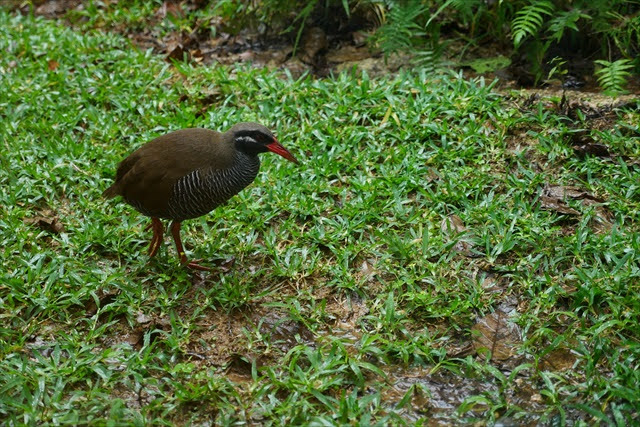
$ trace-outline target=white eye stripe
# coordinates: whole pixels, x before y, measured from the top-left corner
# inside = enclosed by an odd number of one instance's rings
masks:
[[[250,143],[257,144],[257,142],[253,137],[249,136],[240,136],[235,138],[237,142],[246,143]]]

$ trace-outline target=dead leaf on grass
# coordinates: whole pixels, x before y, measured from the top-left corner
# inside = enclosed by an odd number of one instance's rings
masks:
[[[587,143],[585,144],[577,144],[572,147],[574,151],[578,157],[583,158],[589,155],[598,157],[607,158],[612,157],[606,145],[597,143]]]
[[[60,234],[64,229],[63,225],[59,220],[59,218],[53,210],[49,209],[45,209],[40,211],[38,215],[30,218],[26,218],[22,221],[26,224],[32,225],[50,233],[56,234]]]
[[[91,299],[85,306],[85,313],[90,317],[96,314],[99,308],[107,305],[114,301],[116,296],[120,294],[121,291],[119,289],[105,290],[100,289],[97,293],[97,304],[95,299]]]
[[[187,63],[189,60],[189,52],[185,50],[181,44],[177,42],[171,42],[167,44],[166,55],[165,60],[169,62],[172,60],[181,61],[185,60]],[[186,57],[184,56],[186,52]]]
[[[148,325],[154,319],[142,312],[139,312],[137,318],[136,316],[136,320],[139,324],[144,325]]]
[[[150,341],[154,340],[160,336],[158,330],[164,331],[168,331],[171,329],[170,320],[166,317],[157,318],[153,316],[149,316],[141,312],[139,312],[136,318],[138,326],[132,330],[129,334],[125,335],[123,341],[136,348],[140,348],[144,341],[145,333],[150,332]]]
[[[575,354],[570,349],[564,348],[558,348],[541,357],[540,366],[541,370],[556,371],[565,371],[571,369],[574,365],[577,358]]]
[[[375,260],[371,259],[365,259],[362,263],[360,267],[360,271],[363,277],[364,277],[368,280],[372,280],[374,275],[376,274],[376,269],[374,268]]]
[[[612,228],[613,215],[602,205],[605,201],[592,195],[588,192],[577,187],[556,185],[546,185],[543,189],[540,199],[541,209],[552,210],[562,214],[578,216],[582,213],[568,205],[568,200],[575,200],[585,207],[594,206],[596,215],[593,226],[598,231],[604,231]]]
[[[497,311],[478,320],[472,328],[474,347],[476,351],[481,357],[486,358],[490,357],[494,361],[504,361],[510,359],[515,356],[518,345],[521,341],[519,329],[517,325],[511,321],[508,315],[501,311]],[[486,349],[490,352],[488,355]]]
[[[441,221],[441,230],[443,233],[451,238],[455,238],[468,232],[468,231],[460,217],[456,215],[450,215]],[[468,257],[472,257],[477,255],[473,250],[473,244],[468,241],[468,237],[461,236],[454,246],[454,250]]]

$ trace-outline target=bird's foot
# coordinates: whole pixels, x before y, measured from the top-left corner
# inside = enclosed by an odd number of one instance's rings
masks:
[[[198,264],[203,260],[199,259],[197,260],[189,261],[185,260],[182,264],[188,268],[195,270],[202,271],[212,272],[215,269]]]
[[[145,231],[149,229],[153,229],[153,235],[148,249],[148,253],[150,257],[154,257],[162,243],[163,239],[164,228],[161,221],[157,218],[153,217],[150,223],[145,227]]]
[[[170,227],[171,232],[175,242],[178,255],[181,264],[186,267],[194,270],[205,271],[209,272],[214,271],[212,268],[206,267],[199,264],[200,260],[189,261],[184,250],[181,240],[180,236],[180,232],[181,222],[177,221],[173,221]]]

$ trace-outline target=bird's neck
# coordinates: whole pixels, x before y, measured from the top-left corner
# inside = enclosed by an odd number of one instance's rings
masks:
[[[235,150],[233,161],[230,166],[224,169],[211,170],[210,172],[205,174],[208,185],[218,188],[221,191],[230,193],[239,191],[254,180],[258,173],[260,165],[260,161],[258,155],[251,155],[241,151]]]
[[[243,153],[249,156],[256,156],[261,153],[268,151],[266,147],[262,144],[258,144],[254,139],[250,138],[239,138],[235,140],[235,148],[237,152]]]
[[[260,161],[259,157],[257,153],[249,153],[238,150],[234,153],[234,159],[233,163],[232,168],[245,171],[252,175],[254,179],[257,174],[260,166]]]

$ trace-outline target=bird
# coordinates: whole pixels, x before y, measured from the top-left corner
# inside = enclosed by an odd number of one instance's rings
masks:
[[[224,133],[204,128],[192,128],[177,130],[160,136],[143,145],[128,156],[118,165],[114,183],[103,192],[103,197],[109,199],[120,195],[125,202],[144,215],[150,217],[151,221],[145,230],[151,229],[153,233],[148,250],[149,257],[154,257],[163,241],[164,232],[163,219],[171,222],[169,228],[175,243],[181,265],[197,270],[211,271],[211,268],[201,265],[198,260],[189,261],[185,253],[180,235],[181,223],[185,220],[196,218],[205,215],[224,203],[254,181],[258,173],[260,165],[258,154],[271,151],[298,165],[298,160],[281,144],[267,127],[254,122],[243,122],[234,125]]]

